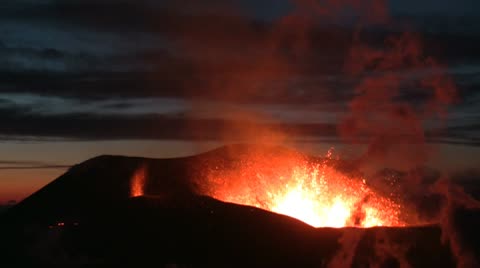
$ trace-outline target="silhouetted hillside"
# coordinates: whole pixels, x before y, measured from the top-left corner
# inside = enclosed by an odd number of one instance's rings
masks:
[[[367,267],[377,264],[381,267],[400,267],[405,264],[415,267],[456,267],[455,257],[448,244],[441,241],[442,233],[453,232],[441,225],[400,228],[343,229],[315,228],[295,219],[256,208],[223,202],[206,196],[197,195],[192,181],[202,174],[200,170],[210,168],[225,168],[236,163],[243,153],[249,153],[253,150],[265,156],[283,154],[298,154],[297,152],[275,147],[236,145],[222,148],[195,156],[175,159],[151,159],[116,156],[102,156],[91,159],[73,167],[67,172],[4,214],[1,220],[0,266],[91,267],[119,266],[126,267],[167,267],[174,264],[178,267],[344,267],[351,262],[353,267]],[[458,210],[452,228],[462,223],[462,231],[468,232],[468,240],[465,233],[456,233],[462,243],[477,256],[480,238],[473,226],[480,224],[478,213],[470,210]],[[144,197],[130,197],[130,185],[133,174],[143,166],[148,166]],[[460,256],[466,259],[471,255]]]

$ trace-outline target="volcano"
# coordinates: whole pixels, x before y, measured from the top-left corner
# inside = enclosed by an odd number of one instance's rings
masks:
[[[266,159],[300,159],[323,163],[338,172],[353,177],[357,176],[354,167],[343,161],[305,156],[297,152],[278,147],[243,145],[232,145],[194,156],[174,159],[153,159],[117,156],[100,156],[74,166],[63,175],[1,215],[0,222],[1,245],[0,262],[4,267],[44,265],[50,267],[103,267],[108,266],[145,267],[149,266],[168,267],[423,267],[454,267],[471,265],[479,254],[480,236],[476,230],[480,220],[478,210],[457,209],[450,225],[455,227],[455,239],[444,240],[446,233],[454,232],[440,223],[420,224],[377,224],[365,227],[354,223],[338,228],[331,226],[316,228],[301,218],[277,211],[260,197],[253,201],[240,202],[241,198],[231,198],[232,193],[245,197],[244,189],[251,192],[253,188],[244,188],[237,192],[240,181],[228,182],[240,177],[252,181],[254,176],[264,183],[266,176],[247,172],[252,170],[252,155]],[[374,196],[374,204],[384,202],[389,209],[403,209]],[[267,168],[261,172],[277,171],[286,167],[274,165],[274,169]],[[271,192],[272,197],[289,197]],[[242,176],[232,176],[233,171],[239,171]],[[305,203],[298,203],[297,209],[301,210]],[[237,168],[241,165],[248,165],[249,169]],[[263,188],[253,190],[262,192]]]

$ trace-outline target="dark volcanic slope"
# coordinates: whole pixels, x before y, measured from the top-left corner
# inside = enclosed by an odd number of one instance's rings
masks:
[[[97,267],[114,266],[139,267],[148,266],[167,267],[174,264],[181,267],[344,267],[353,263],[353,267],[368,267],[376,263],[382,267],[399,267],[406,264],[416,267],[455,267],[455,262],[448,246],[441,243],[441,229],[435,226],[400,228],[346,229],[315,229],[295,219],[250,207],[222,202],[208,197],[195,195],[192,182],[201,170],[213,166],[225,168],[244,154],[253,150],[266,156],[273,154],[296,154],[295,152],[279,148],[242,146],[238,145],[226,147],[196,156],[176,159],[149,159],[112,156],[101,156],[72,167],[69,171],[4,214],[1,220],[0,236],[2,240],[0,251],[0,267],[27,266],[39,265],[51,267]],[[145,197],[130,198],[130,180],[135,171],[143,165],[149,166]]]
[[[93,210],[103,210],[129,199],[130,195],[130,184],[133,173],[143,166],[147,167],[147,182],[145,186],[145,194],[159,196],[180,198],[194,194],[194,181],[208,169],[215,168],[228,168],[236,161],[245,155],[253,153],[263,155],[266,159],[273,155],[299,155],[297,152],[279,147],[239,145],[227,146],[205,153],[189,157],[170,159],[150,159],[134,157],[112,156],[102,156],[96,157],[74,166],[69,171],[18,204],[7,213],[7,218],[27,217],[22,221],[29,221],[41,219],[64,217],[74,217],[82,213],[89,213]]]
[[[101,210],[110,208],[129,199],[130,193],[130,181],[135,171],[146,163],[153,176],[161,175],[157,180],[165,184],[164,189],[170,192],[185,192],[190,190],[184,185],[180,185],[185,177],[184,170],[186,159],[169,159],[161,160],[114,156],[100,156],[84,162],[71,168],[68,172],[18,204],[6,213],[6,219],[21,217],[25,221],[53,219],[58,219],[66,217],[74,217],[84,213],[89,213],[93,210]]]

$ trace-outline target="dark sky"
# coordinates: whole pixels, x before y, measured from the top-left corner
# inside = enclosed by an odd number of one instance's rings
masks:
[[[228,141],[247,140],[258,134],[266,137],[289,136],[295,142],[314,144],[340,142],[337,132],[339,120],[348,113],[346,106],[355,95],[353,89],[358,81],[343,73],[346,50],[350,47],[353,30],[368,12],[329,14],[318,20],[309,21],[307,39],[303,34],[304,24],[286,28],[275,23],[296,10],[291,2],[281,0],[249,1],[155,1],[73,0],[69,1],[11,0],[0,4],[0,147],[0,165],[5,171],[0,186],[9,185],[9,192],[27,191],[17,180],[32,175],[30,168],[59,168],[104,153],[133,154],[155,156],[173,156],[191,153]],[[421,34],[427,53],[447,66],[458,87],[460,101],[449,109],[449,115],[442,131],[436,129],[437,125],[427,122],[428,142],[460,147],[465,160],[470,157],[479,144],[479,94],[476,88],[480,80],[480,22],[480,2],[471,0],[452,1],[442,0],[392,0],[387,4],[392,17],[388,24],[366,30],[366,37],[376,46],[382,46],[385,35],[413,29]],[[407,70],[409,77],[422,76],[422,70]],[[413,94],[402,96],[405,101],[415,102],[419,97]],[[36,187],[52,178],[52,173],[47,173]],[[281,51],[280,59],[271,53],[272,46]],[[310,45],[306,50],[301,43],[305,37]],[[41,155],[47,148],[51,148],[47,157]],[[343,0],[344,6],[353,1]]]

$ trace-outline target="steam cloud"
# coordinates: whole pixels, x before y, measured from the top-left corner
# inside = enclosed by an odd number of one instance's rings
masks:
[[[426,125],[442,126],[449,106],[458,101],[457,91],[452,78],[447,75],[447,68],[426,53],[419,35],[411,31],[398,34],[384,34],[380,42],[364,31],[396,24],[389,15],[387,2],[383,0],[332,0],[326,1],[304,0],[293,0],[294,11],[270,24],[253,26],[234,6],[221,5],[206,11],[229,20],[228,27],[211,23],[196,25],[186,22],[177,22],[174,27],[183,36],[176,45],[180,46],[183,52],[193,58],[192,73],[196,77],[195,84],[186,83],[186,87],[204,91],[217,98],[238,105],[246,102],[267,101],[272,98],[283,100],[307,101],[308,97],[291,93],[303,73],[325,74],[335,72],[344,74],[350,82],[351,90],[347,113],[340,121],[338,134],[347,143],[367,144],[365,151],[359,152],[356,162],[359,169],[366,171],[386,167],[394,168],[410,172],[389,192],[402,191],[407,196],[403,202],[418,209],[421,195],[439,196],[445,207],[435,210],[440,213],[421,220],[440,222],[445,242],[449,241],[452,251],[457,257],[459,267],[466,267],[475,262],[458,237],[456,229],[452,221],[457,208],[478,208],[476,201],[465,197],[462,191],[453,189],[437,180],[436,184],[426,183],[414,171],[425,164],[434,149],[426,144]],[[242,140],[278,144],[294,139],[294,135],[287,135],[284,129],[259,127],[256,123],[271,120],[262,114],[232,106],[220,107],[218,112],[242,119],[242,125],[225,125],[222,135],[225,141]],[[331,267],[337,267],[341,264],[351,264],[360,237],[347,233],[340,241],[344,250],[332,260]],[[377,246],[383,260],[393,256],[402,268],[409,265],[400,250],[392,248],[388,242]],[[319,37],[321,25],[337,25],[347,21],[356,27],[352,32],[332,31]],[[190,116],[196,116],[205,104],[192,98],[193,107]],[[316,82],[311,88],[329,88],[328,83]],[[318,59],[318,50],[324,52],[322,58]],[[186,127],[194,132],[199,130]]]

